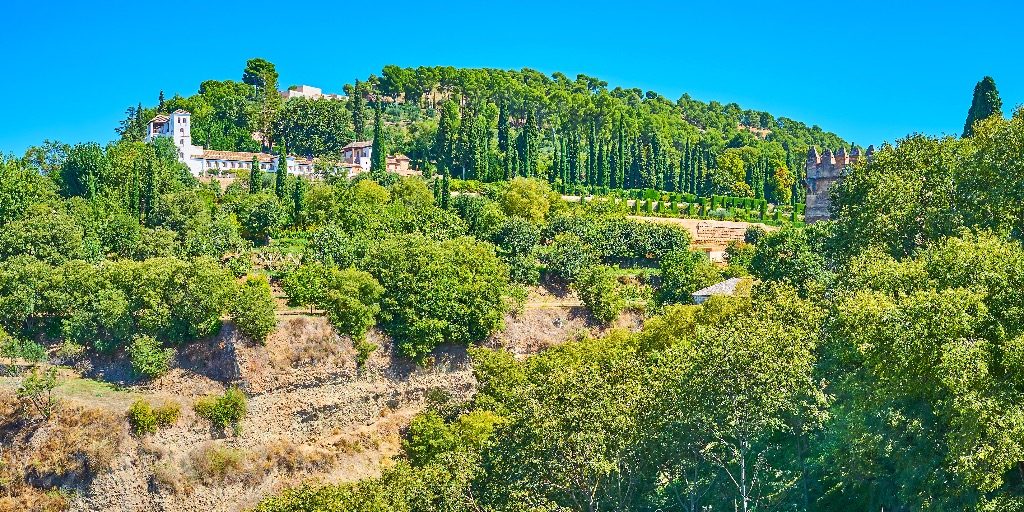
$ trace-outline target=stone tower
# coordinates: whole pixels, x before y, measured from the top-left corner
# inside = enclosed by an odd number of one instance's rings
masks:
[[[805,223],[809,224],[822,220],[827,220],[830,216],[830,191],[832,184],[840,178],[844,169],[853,165],[862,157],[859,148],[854,147],[848,155],[845,149],[841,148],[834,154],[827,148],[820,156],[813,145],[809,150],[806,166],[806,178],[802,183],[806,191]],[[870,162],[874,153],[874,146],[869,146],[864,154]]]

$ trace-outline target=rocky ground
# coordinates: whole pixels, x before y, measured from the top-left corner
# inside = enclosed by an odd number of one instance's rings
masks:
[[[57,391],[64,413],[82,416],[84,410],[96,417],[95,423],[77,425],[84,442],[104,454],[103,465],[79,465],[89,476],[84,481],[65,478],[63,497],[75,511],[236,511],[248,509],[266,495],[307,481],[340,482],[374,476],[400,452],[401,432],[435,389],[457,400],[470,398],[475,384],[466,347],[440,347],[425,367],[396,356],[390,338],[372,330],[367,340],[380,346],[359,369],[350,340],[338,338],[323,317],[281,310],[278,329],[263,347],[242,340],[228,323],[217,338],[179,347],[171,372],[147,384],[114,387],[95,378],[118,376],[118,361],[92,363],[77,371],[63,370],[64,383]],[[578,300],[564,291],[539,288],[531,292],[522,311],[507,316],[505,329],[486,340],[486,346],[508,349],[520,358],[574,338],[599,334],[605,329],[592,325]],[[248,396],[248,413],[236,432],[213,431],[207,420],[196,417],[192,407],[197,399],[235,385]],[[181,416],[173,425],[141,438],[130,434],[124,413],[139,398],[157,405],[172,403],[180,405]],[[25,460],[53,455],[39,450],[40,439],[68,427],[53,419],[24,430]],[[0,378],[0,397],[12,401],[16,378]],[[638,329],[643,319],[627,312],[615,326]]]

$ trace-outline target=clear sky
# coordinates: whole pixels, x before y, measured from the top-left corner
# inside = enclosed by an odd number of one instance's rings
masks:
[[[571,77],[581,72],[624,87],[654,90],[673,100],[685,92],[700,100],[728,102],[821,126],[861,145],[891,141],[911,133],[960,134],[975,83],[986,75],[994,76],[1007,114],[1024,100],[1024,34],[1019,25],[1024,7],[1014,2],[893,1],[834,4],[827,2],[660,2],[573,3],[552,1],[488,2],[262,2],[73,2],[57,0],[11,2],[3,7],[5,22],[0,30],[0,112],[0,153],[22,154],[27,147],[47,139],[73,142],[110,140],[128,105],[157,103],[158,93],[191,95],[205,79],[240,79],[246,59],[258,56],[276,63],[282,85],[310,84],[331,93],[392,63],[402,66],[449,65],[460,67],[533,68],[548,74],[559,71]]]

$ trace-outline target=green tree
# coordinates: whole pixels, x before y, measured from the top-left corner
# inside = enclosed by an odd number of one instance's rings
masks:
[[[232,319],[240,332],[254,341],[265,345],[267,336],[276,328],[277,323],[275,315],[276,304],[271,294],[269,284],[265,277],[261,276],[250,275],[239,289],[231,305],[231,313]]]
[[[279,200],[284,200],[287,194],[286,186],[288,173],[287,168],[287,151],[286,146],[283,146],[279,155],[279,162],[285,162],[284,166],[278,165],[275,175],[275,194]],[[258,167],[254,167],[255,170]]]
[[[617,280],[611,268],[601,265],[596,265],[582,270],[572,286],[591,313],[594,319],[604,323],[609,323],[616,319],[626,305],[619,291]]]
[[[972,103],[968,113],[964,128],[963,137],[971,137],[974,133],[974,124],[978,121],[997,115],[1002,118],[1002,102],[1000,98],[993,78],[988,75],[976,84],[973,94]]]
[[[251,165],[249,181],[249,191],[253,194],[259,193],[262,187],[264,173],[261,168],[257,157],[254,155]],[[279,173],[282,166],[286,167],[286,160],[282,161],[283,160],[279,157],[277,168]]]
[[[373,133],[373,141],[371,149],[371,153],[370,174],[379,174],[387,171],[387,154],[388,150],[383,129],[382,111],[382,105],[379,99],[375,104],[374,124]]]
[[[702,252],[685,249],[668,253],[660,262],[661,285],[658,291],[659,301],[664,304],[678,303],[685,304],[691,304],[694,300],[692,294],[696,291],[721,281],[721,274],[707,256]]]

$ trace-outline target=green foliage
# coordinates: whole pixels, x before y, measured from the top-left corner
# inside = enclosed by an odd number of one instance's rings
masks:
[[[30,340],[21,340],[10,336],[2,330],[0,330],[0,356],[7,358],[15,359],[19,358],[31,362],[37,362],[45,360],[47,357],[46,348],[34,341]]]
[[[299,266],[284,279],[283,287],[293,305],[306,305],[310,307],[320,307],[326,310],[328,317],[340,334],[351,336],[355,340],[362,340],[368,328],[374,325],[376,316],[380,311],[379,301],[385,290],[369,273],[353,269],[342,269],[313,262],[309,262]]]
[[[559,233],[553,240],[550,246],[545,249],[543,260],[547,267],[547,272],[554,277],[570,282],[578,277],[585,269],[595,265],[600,261],[600,254],[597,249],[587,243],[580,237],[572,233]]]
[[[715,266],[705,254],[699,251],[684,250],[670,253],[662,259],[660,265],[661,285],[658,292],[659,301],[663,304],[690,304],[694,301],[692,294],[696,291],[721,281],[721,275]]]
[[[356,359],[357,367],[363,367],[369,358],[371,354],[379,348],[379,346],[373,343],[371,343],[363,339],[356,339],[354,343],[354,347],[356,350]]]
[[[240,287],[231,305],[231,313],[232,319],[238,329],[242,334],[259,343],[264,344],[268,335],[276,329],[277,323],[275,313],[276,303],[272,297],[268,281],[264,276],[258,276],[250,275]]]
[[[617,280],[611,268],[599,265],[595,265],[584,269],[573,283],[573,288],[590,311],[594,319],[607,324],[617,318],[625,306],[625,302],[619,293]]]
[[[977,121],[986,119],[995,115],[1002,117],[1002,103],[1000,98],[993,77],[987,76],[976,84],[973,95],[971,106],[968,113],[964,128],[963,137],[971,137],[974,133],[974,126]]]
[[[197,415],[208,420],[214,428],[225,429],[229,426],[236,426],[245,417],[247,410],[247,400],[244,394],[235,387],[231,387],[221,395],[214,395],[202,398],[195,403],[194,408]]]
[[[158,341],[151,336],[143,335],[137,335],[128,348],[133,372],[137,375],[149,379],[156,378],[162,376],[169,370],[170,361],[174,353],[173,349],[163,349]]]
[[[440,343],[466,344],[480,341],[502,325],[503,317],[509,306],[506,299],[508,291],[508,271],[498,258],[490,245],[466,237],[443,241],[435,241],[421,237],[392,238],[370,248],[362,265],[379,282],[388,284],[380,302],[384,328],[395,337],[397,345],[403,354],[416,358],[424,357]]]
[[[760,280],[784,282],[797,288],[805,295],[813,283],[822,277],[825,271],[825,260],[811,245],[806,232],[794,229],[784,229],[769,234],[762,238],[757,245],[750,263],[750,272]]]
[[[544,220],[551,206],[549,196],[550,188],[545,182],[535,179],[515,178],[501,191],[498,201],[505,214],[510,217],[519,217],[535,224]]]
[[[176,422],[180,414],[180,406],[174,402],[169,402],[161,406],[155,408],[147,401],[139,399],[135,401],[130,407],[127,413],[127,418],[133,432],[138,436],[155,433],[161,427],[165,427],[171,425]]]
[[[37,414],[48,419],[57,403],[57,398],[53,396],[53,390],[60,385],[58,369],[52,366],[40,372],[40,368],[34,366],[26,370],[16,391],[18,399],[24,403],[27,409],[31,409]]]

